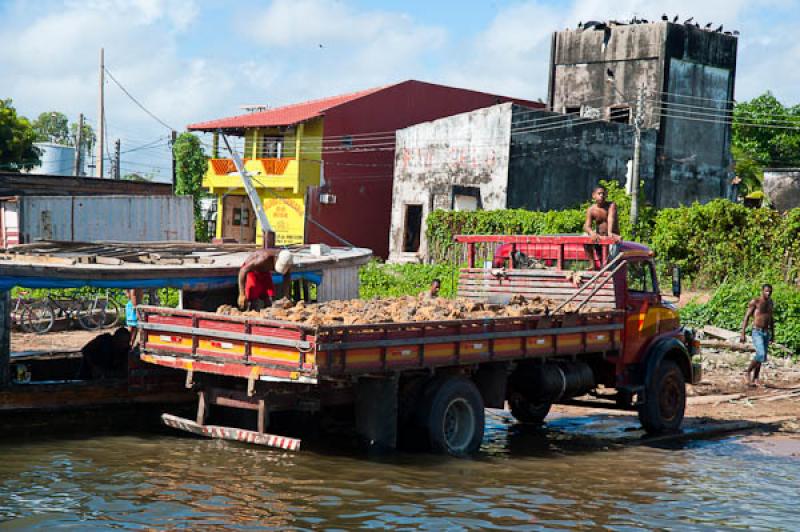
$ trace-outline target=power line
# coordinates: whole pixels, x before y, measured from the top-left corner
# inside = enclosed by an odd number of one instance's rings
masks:
[[[133,96],[112,74],[105,66],[104,68],[105,71],[112,80],[136,105],[151,117],[159,123],[171,131],[176,129],[167,124],[150,111]]]

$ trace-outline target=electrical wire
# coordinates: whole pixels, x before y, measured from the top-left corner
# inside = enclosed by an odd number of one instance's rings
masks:
[[[142,110],[152,118],[160,124],[169,130],[174,131],[175,129],[166,123],[158,117],[148,109],[141,103],[118,81],[108,69],[108,68],[104,66],[104,70],[112,81]]]

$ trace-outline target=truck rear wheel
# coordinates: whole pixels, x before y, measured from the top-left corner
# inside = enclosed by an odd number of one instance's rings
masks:
[[[514,394],[509,401],[509,405],[511,413],[516,420],[522,423],[539,424],[543,423],[551,408],[552,404],[548,402],[540,403],[535,403],[530,401],[520,394]]]
[[[686,399],[685,379],[677,363],[671,360],[662,360],[647,384],[645,402],[638,410],[639,419],[645,431],[651,434],[657,434],[676,431],[681,427],[685,411]]]
[[[458,456],[472,453],[478,450],[483,438],[485,418],[483,401],[477,387],[468,379],[461,377],[452,377],[434,381],[426,416],[426,426],[431,450]]]

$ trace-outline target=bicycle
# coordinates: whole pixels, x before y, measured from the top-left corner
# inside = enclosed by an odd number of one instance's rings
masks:
[[[30,309],[30,305],[34,300],[23,297],[29,294],[29,292],[24,290],[20,290],[14,302],[14,304],[10,313],[11,326],[23,332],[31,332],[28,323],[28,313]]]
[[[57,317],[64,317],[70,320],[77,320],[80,326],[86,330],[96,330],[104,326],[107,320],[105,306],[97,296],[91,301],[82,296],[77,296],[54,299],[49,294],[40,300],[30,304],[27,322],[32,331],[41,334],[50,332]]]

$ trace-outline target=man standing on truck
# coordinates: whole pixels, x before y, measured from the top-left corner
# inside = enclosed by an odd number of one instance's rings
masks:
[[[584,227],[585,233],[596,241],[600,237],[610,236],[616,241],[620,240],[617,212],[617,207],[615,203],[607,201],[607,191],[604,186],[600,185],[593,190],[592,197],[594,203],[587,209]],[[602,247],[597,244],[588,244],[584,246],[587,258],[590,263],[590,270],[599,269],[602,265]]]
[[[292,255],[288,250],[260,249],[249,255],[244,262],[239,270],[238,279],[239,296],[237,302],[240,309],[253,310],[259,310],[272,305],[276,292],[272,277],[274,271],[284,276],[280,295],[287,295],[290,279],[290,273],[292,262]]]
[[[773,314],[774,308],[771,296],[773,287],[769,284],[763,284],[761,296],[750,301],[742,324],[740,342],[745,342],[747,324],[752,316],[753,318],[752,339],[755,350],[755,354],[746,372],[748,385],[754,387],[758,385],[761,366],[766,361],[769,342],[774,338],[774,321]]]

